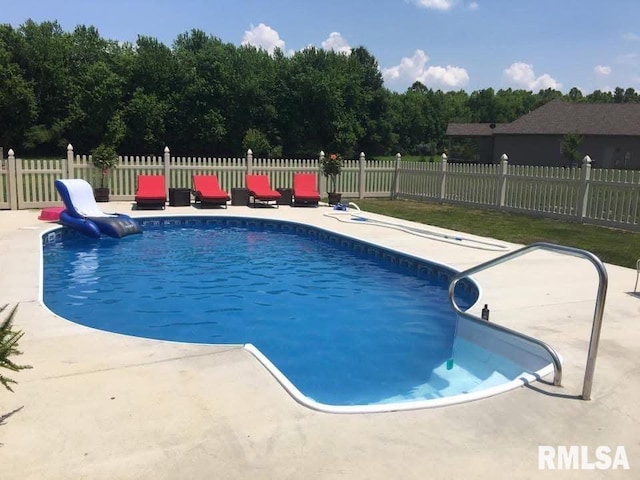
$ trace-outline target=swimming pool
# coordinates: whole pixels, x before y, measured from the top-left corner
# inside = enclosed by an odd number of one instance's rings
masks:
[[[495,348],[510,343],[504,339],[486,343],[487,334],[459,324],[447,302],[447,287],[454,272],[449,268],[307,226],[284,222],[225,217],[140,218],[145,234],[117,241],[110,239],[91,240],[60,228],[43,236],[43,301],[54,313],[80,324],[125,334],[164,340],[201,343],[253,344],[246,348],[259,358],[297,399],[320,410],[329,405],[336,411],[401,409],[461,396],[473,397],[521,378],[524,372],[536,372],[542,363],[528,361],[541,356],[528,350],[526,366]],[[478,291],[476,285],[469,281],[459,283],[458,304],[469,306],[477,300]]]

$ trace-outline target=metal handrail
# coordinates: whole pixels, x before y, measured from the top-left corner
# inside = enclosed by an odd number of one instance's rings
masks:
[[[512,334],[534,343],[545,349],[551,356],[554,366],[554,385],[560,386],[562,378],[562,366],[559,356],[552,347],[537,339],[500,325],[490,324],[478,317],[461,310],[455,301],[454,294],[456,284],[462,279],[479,272],[530,252],[539,249],[548,250],[588,259],[595,267],[599,276],[599,283],[593,321],[582,392],[582,399],[590,400],[600,335],[608,282],[608,276],[604,265],[600,259],[592,253],[585,250],[543,242],[537,242],[483,263],[457,274],[453,278],[449,286],[449,300],[456,312],[461,315],[476,322],[485,324]]]

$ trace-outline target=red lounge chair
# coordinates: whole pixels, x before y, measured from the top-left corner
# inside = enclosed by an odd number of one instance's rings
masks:
[[[163,175],[138,175],[137,180],[137,190],[135,195],[136,207],[139,208],[148,208],[159,207],[164,208],[167,201],[165,183],[165,179]]]
[[[213,175],[193,175],[193,190],[196,202],[200,202],[201,206],[210,205],[218,205],[226,207],[230,197],[228,193],[221,189],[217,176]]]
[[[269,182],[269,177],[266,175],[246,175],[245,177],[247,189],[249,190],[249,194],[253,201],[254,207],[256,200],[267,203],[272,201],[276,201],[281,198],[281,193],[271,189]]]
[[[320,199],[320,196],[317,189],[317,178],[315,174],[311,173],[295,173],[293,176],[293,188],[294,206],[303,205],[308,205],[317,206]]]

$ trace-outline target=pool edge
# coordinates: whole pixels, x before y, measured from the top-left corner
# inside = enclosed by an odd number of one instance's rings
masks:
[[[532,374],[523,372],[518,378],[506,383],[474,392],[433,399],[368,405],[340,406],[320,403],[306,396],[298,389],[288,379],[255,345],[248,343],[243,345],[243,349],[251,354],[281,385],[298,403],[308,408],[325,413],[342,414],[385,413],[399,411],[407,411],[442,407],[466,403],[491,397],[527,385],[543,378],[553,373],[553,367],[551,363]]]

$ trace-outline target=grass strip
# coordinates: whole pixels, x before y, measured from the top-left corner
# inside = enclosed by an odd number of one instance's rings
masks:
[[[635,269],[636,262],[640,257],[640,233],[610,228],[574,223],[558,220],[499,211],[412,201],[380,199],[355,199],[356,204],[363,210],[388,216],[458,231],[526,245],[541,241],[565,245],[590,251],[605,262]]]

